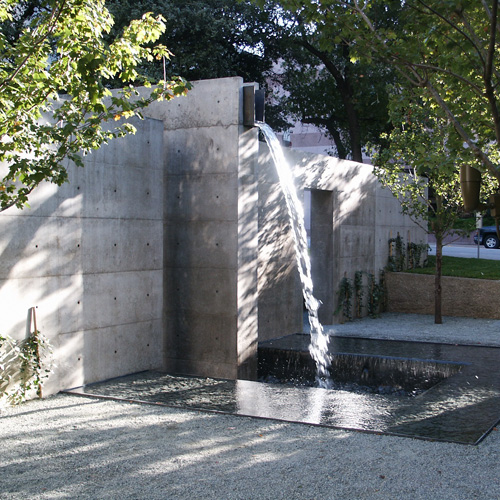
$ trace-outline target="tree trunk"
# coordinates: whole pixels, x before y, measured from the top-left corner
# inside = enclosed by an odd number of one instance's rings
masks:
[[[441,232],[438,232],[435,234],[436,238],[436,263],[435,278],[434,301],[434,320],[435,324],[442,324],[442,290],[441,286],[442,266],[442,258],[443,236]]]
[[[352,160],[358,162],[362,163],[362,153],[361,134],[357,112],[354,105],[353,98],[353,91],[350,80],[352,77],[350,73],[351,64],[348,45],[344,44],[342,48],[342,56],[344,59],[344,74],[329,56],[328,53],[321,51],[308,42],[304,40],[300,43],[304,48],[319,58],[335,80],[337,89],[340,94],[346,115],[349,134],[349,139],[351,150]]]
[[[342,159],[346,159],[347,157],[347,152],[342,142],[342,140],[339,131],[334,127],[328,127],[328,131],[332,138],[333,138],[337,151],[338,158]]]
[[[348,122],[350,144],[351,146],[352,160],[361,163],[363,162],[361,142],[360,130],[357,113],[352,102],[352,93],[349,83],[347,92],[345,95],[341,92],[347,116]]]

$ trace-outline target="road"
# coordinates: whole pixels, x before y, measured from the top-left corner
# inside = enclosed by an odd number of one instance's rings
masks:
[[[478,258],[478,247],[475,245],[454,245],[450,244],[443,247],[443,255],[450,256],[468,258]],[[500,249],[487,249],[483,246],[479,246],[479,259],[500,260]],[[429,243],[430,250],[428,255],[435,255],[435,243]]]

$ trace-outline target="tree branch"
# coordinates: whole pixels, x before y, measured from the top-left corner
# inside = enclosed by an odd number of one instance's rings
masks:
[[[459,135],[469,147],[473,153],[490,172],[500,183],[500,172],[497,167],[489,158],[475,143],[469,134],[465,130],[458,119],[453,113],[444,101],[438,91],[430,82],[427,82],[426,87],[429,92],[436,102],[448,117]]]
[[[33,54],[36,48],[40,46],[53,32],[61,15],[67,0],[63,0],[59,8],[54,8],[51,14],[46,34],[34,42],[31,52],[26,55],[25,57],[13,72],[9,76],[6,80],[0,82],[0,93],[4,89],[7,84],[14,80],[17,75],[26,64],[30,58]]]

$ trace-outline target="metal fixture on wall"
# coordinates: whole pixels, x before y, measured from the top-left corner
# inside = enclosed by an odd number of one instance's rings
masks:
[[[264,106],[265,96],[265,92],[257,88],[255,84],[248,84],[243,87],[243,126],[253,127],[257,121],[260,122],[264,122],[265,114]]]

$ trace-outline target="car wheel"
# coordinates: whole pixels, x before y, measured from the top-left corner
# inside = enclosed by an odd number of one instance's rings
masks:
[[[487,235],[484,240],[484,245],[486,248],[493,249],[498,248],[499,244],[499,240],[498,240],[497,236],[491,235]]]

